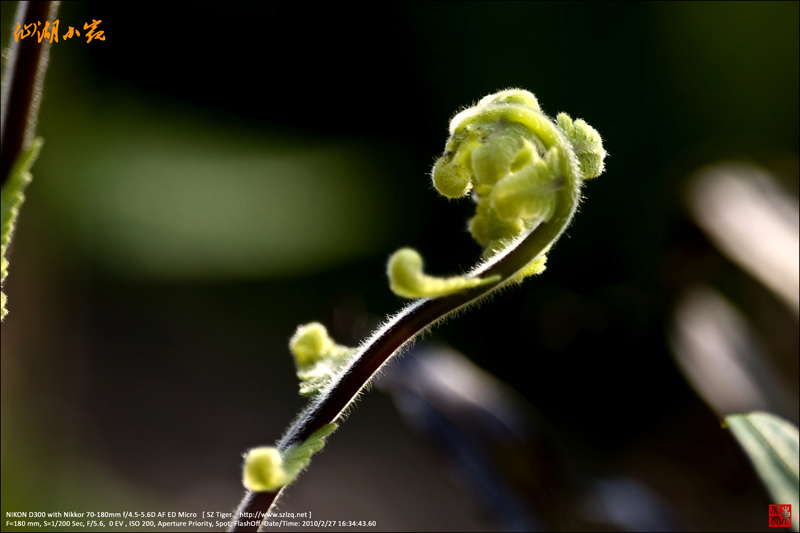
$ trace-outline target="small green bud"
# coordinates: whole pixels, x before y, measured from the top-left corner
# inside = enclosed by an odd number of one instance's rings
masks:
[[[309,367],[322,360],[326,354],[333,348],[334,344],[332,340],[329,336],[325,326],[318,322],[313,322],[308,324],[299,326],[290,341],[290,349],[294,356],[299,368]]]
[[[568,115],[562,113],[557,116],[558,125],[573,148],[580,164],[580,169],[583,179],[590,179],[598,176],[604,172],[604,160],[607,154],[602,145],[602,140],[598,132],[584,121],[579,119],[574,122]]]
[[[469,192],[472,187],[469,170],[460,164],[455,164],[451,157],[449,162],[446,157],[444,156],[435,163],[432,173],[432,178],[434,186],[441,194],[449,198],[457,198],[463,196]]]
[[[408,298],[437,297],[442,296],[474,287],[499,281],[500,276],[493,276],[485,279],[462,276],[447,278],[440,278],[427,275],[423,273],[422,258],[415,250],[408,248],[398,250],[392,255],[388,265],[388,273],[391,290],[399,296]]]
[[[469,128],[454,137],[453,135],[446,145],[444,153],[436,162],[431,174],[433,184],[439,193],[449,198],[458,198],[468,193],[472,187],[472,173],[471,156],[472,150],[480,143],[476,140],[480,133],[476,128]]]
[[[245,462],[243,472],[243,485],[249,490],[256,492],[264,492],[277,490],[291,480],[287,478],[286,472],[283,467],[283,458],[277,448],[273,447],[259,447],[249,451],[245,457]]]
[[[322,449],[325,443],[324,438],[334,431],[338,426],[334,422],[324,426],[315,432],[303,443],[298,446],[290,446],[281,453],[276,447],[261,447],[250,450],[246,455],[243,471],[243,485],[249,490],[256,492],[263,492],[274,491],[293,481],[302,470],[309,464],[311,456]]]
[[[314,322],[304,325],[298,326],[297,330],[290,340],[289,347],[295,358],[297,369],[297,375],[300,379],[300,394],[304,396],[315,396],[325,388],[356,352],[357,350],[349,347],[336,344],[329,335],[324,325],[318,322]]]

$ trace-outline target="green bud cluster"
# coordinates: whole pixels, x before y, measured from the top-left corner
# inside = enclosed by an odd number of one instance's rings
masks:
[[[297,374],[300,379],[300,395],[314,397],[330,383],[335,375],[341,370],[357,351],[357,349],[336,344],[330,337],[324,325],[316,321],[308,324],[299,326],[290,340],[289,347],[295,359],[297,370]]]
[[[553,212],[557,191],[564,186],[567,179],[588,179],[602,173],[605,153],[599,134],[583,120],[573,121],[565,114],[559,114],[557,125],[542,113],[534,95],[524,90],[510,89],[484,98],[475,106],[459,113],[451,122],[450,135],[444,153],[434,165],[432,176],[434,186],[441,194],[450,198],[462,197],[472,190],[472,198],[477,204],[476,214],[468,224],[472,235],[486,250],[487,257],[500,250],[539,221],[549,219]]]
[[[484,249],[484,259],[490,258],[541,223],[549,221],[559,209],[564,223],[568,223],[576,205],[559,206],[559,191],[565,188],[579,192],[582,180],[598,176],[604,169],[605,152],[599,133],[583,120],[573,121],[566,113],[559,114],[556,123],[542,113],[534,95],[521,89],[509,89],[483,98],[478,104],[457,114],[450,123],[450,135],[443,154],[435,163],[432,173],[433,186],[447,198],[460,198],[470,193],[476,204],[476,214],[469,222],[469,230],[475,239]],[[436,297],[500,280],[469,277],[435,278],[422,273],[422,260],[414,250],[402,249],[390,258],[388,270],[391,289],[400,296],[409,298]],[[518,280],[543,271],[546,259],[544,253],[532,258],[530,264],[514,276]]]

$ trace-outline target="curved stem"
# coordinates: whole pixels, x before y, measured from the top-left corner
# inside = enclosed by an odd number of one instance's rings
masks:
[[[480,268],[476,273],[484,276],[501,275],[501,280],[493,284],[478,287],[435,299],[421,299],[410,304],[369,339],[360,353],[325,394],[321,395],[292,425],[278,445],[279,449],[302,443],[313,433],[325,425],[334,422],[346,409],[379,369],[408,342],[425,329],[462,307],[487,295],[512,279],[514,275],[542,253],[559,237],[571,220],[579,199],[579,181],[566,179],[558,194],[556,211],[549,220],[538,225],[513,248]],[[257,531],[261,523],[286,487],[277,492],[248,492],[241,503],[232,522],[230,531]]]

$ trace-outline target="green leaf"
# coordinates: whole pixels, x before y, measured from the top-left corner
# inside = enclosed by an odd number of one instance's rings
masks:
[[[798,428],[789,422],[769,413],[763,412],[753,412],[749,413],[730,415],[724,418],[726,423],[746,452],[773,499],[773,504],[791,504],[794,512],[798,509]],[[798,520],[793,520],[792,529],[798,531]]]
[[[36,159],[43,143],[42,138],[36,138],[31,144],[30,148],[19,156],[11,170],[7,182],[2,186],[0,219],[1,271],[0,280],[4,282],[8,274],[8,263],[6,257],[6,252],[10,242],[20,207],[24,201],[24,190],[32,180],[32,176],[29,171]],[[6,306],[6,297],[4,293],[0,293],[0,319],[4,319],[8,312]]]

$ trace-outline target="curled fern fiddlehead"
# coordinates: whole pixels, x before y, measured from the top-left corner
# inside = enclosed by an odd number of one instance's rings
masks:
[[[465,276],[439,278],[423,273],[420,254],[410,249],[401,249],[389,259],[388,272],[391,290],[403,297],[416,299],[379,329],[357,349],[336,345],[319,322],[300,327],[290,341],[301,381],[301,393],[312,398],[309,406],[295,421],[276,446],[253,449],[245,456],[243,481],[248,491],[231,524],[231,531],[250,530],[245,519],[268,511],[284,488],[308,464],[311,454],[322,448],[324,438],[336,428],[336,422],[381,367],[419,333],[461,307],[478,300],[504,284],[518,281],[544,270],[545,255],[568,226],[578,206],[583,181],[603,173],[605,153],[599,133],[581,120],[574,121],[562,112],[555,122],[542,113],[535,97],[527,91],[512,88],[484,98],[478,104],[457,114],[452,120],[445,150],[434,166],[431,178],[438,192],[451,199],[471,194],[477,212],[468,225],[473,236],[484,248],[483,261]]]
[[[603,173],[605,153],[599,133],[582,120],[573,121],[567,114],[559,114],[556,123],[543,114],[534,95],[520,89],[510,89],[484,98],[478,104],[459,113],[451,121],[449,138],[443,154],[434,165],[432,178],[435,188],[447,198],[459,198],[471,192],[476,205],[476,214],[468,224],[474,239],[484,247],[484,259],[488,259],[504,250],[519,237],[541,223],[553,220],[563,230],[571,219],[580,197],[581,182]],[[395,294],[406,297],[436,297],[500,279],[469,276],[444,280],[422,274],[420,257],[413,250],[403,249],[391,257],[389,269],[390,285]],[[515,277],[519,279],[543,271],[546,250],[542,249]]]

